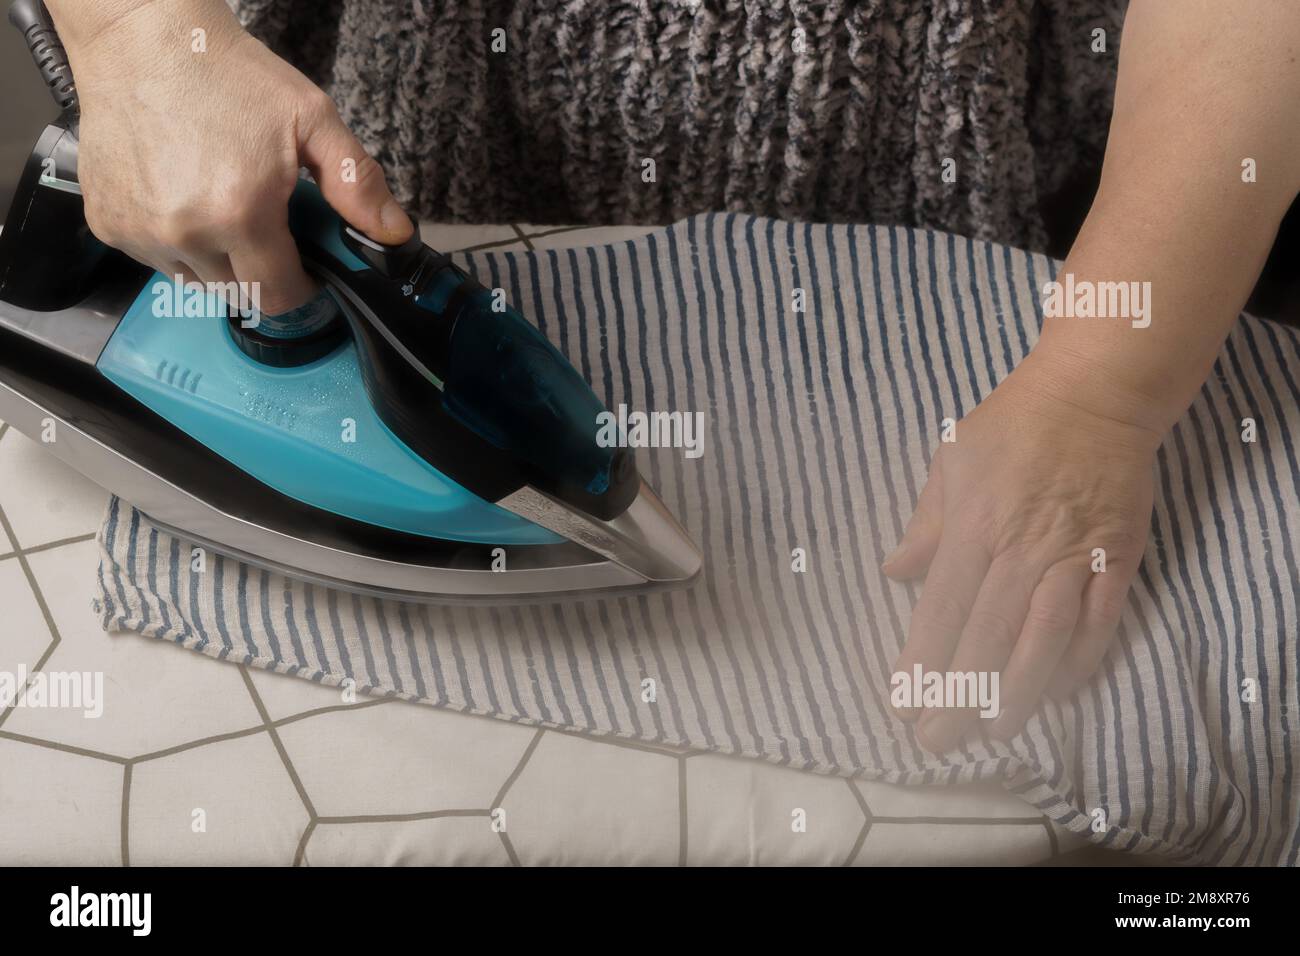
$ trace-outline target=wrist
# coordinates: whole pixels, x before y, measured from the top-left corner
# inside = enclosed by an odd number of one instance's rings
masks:
[[[1189,403],[1170,395],[1154,395],[1087,353],[1081,353],[1066,344],[1040,341],[1013,372],[1041,401],[1070,409],[1076,414],[1085,416],[1100,427],[1112,427],[1125,431],[1136,441],[1155,449],[1168,431],[1181,416]]]
[[[188,42],[194,28],[202,28],[210,34],[232,28],[237,32],[241,30],[238,21],[224,0],[169,0],[165,4],[154,0],[45,0],[60,37],[71,56],[104,42],[110,45],[127,33],[174,30],[184,33]]]

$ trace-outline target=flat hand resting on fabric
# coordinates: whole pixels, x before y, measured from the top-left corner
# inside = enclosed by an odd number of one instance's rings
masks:
[[[895,672],[998,674],[1000,715],[986,722],[950,699],[919,714],[918,737],[925,747],[942,753],[983,722],[998,738],[1018,733],[1048,687],[1063,694],[1096,670],[1113,639],[1147,537],[1152,506],[1154,451],[1196,397],[1263,266],[1281,220],[1300,190],[1300,127],[1288,111],[1300,93],[1294,50],[1300,42],[1300,24],[1286,2],[1236,6],[1230,19],[1210,0],[1171,4],[1134,0],[1126,16],[1113,114],[1101,182],[1088,217],[1059,275],[1074,289],[1143,288],[1142,316],[1046,307],[1041,337],[1028,357],[956,429],[956,442],[941,445],[900,549],[884,566],[891,578],[927,574]],[[1242,173],[1265,163],[1276,172],[1266,179]],[[1104,549],[1106,571],[1094,571],[1095,549]],[[916,709],[900,709],[903,719],[916,720]]]
[[[998,711],[989,728],[994,736],[1008,739],[1021,729],[1046,689],[1065,694],[1091,676],[1113,640],[1131,583],[1143,555],[1152,511],[1154,455],[1161,434],[1142,424],[1098,414],[1064,394],[1046,364],[1027,360],[984,402],[955,426],[954,441],[941,445],[904,537],[883,568],[894,579],[927,576],[896,671],[911,674],[918,663],[924,673],[1000,673]],[[971,708],[906,709],[901,714],[910,721],[920,717],[919,735],[926,748],[940,752],[951,748],[978,718]]]

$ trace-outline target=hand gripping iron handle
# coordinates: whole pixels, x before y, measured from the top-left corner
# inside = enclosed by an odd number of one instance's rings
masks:
[[[496,502],[529,483],[592,516],[609,521],[626,511],[640,491],[640,480],[633,456],[627,449],[603,446],[597,440],[599,414],[605,410],[587,383],[537,329],[512,309],[500,310],[490,293],[421,242],[418,233],[400,246],[382,246],[347,228],[311,184],[300,183],[290,207],[291,228],[305,260],[337,290],[353,332],[365,387],[381,418],[414,452],[484,499]],[[61,151],[54,166],[61,176],[75,177],[79,102],[66,52],[43,0],[14,0],[8,11],[63,114],[62,125],[69,131],[48,152]],[[75,260],[93,265],[93,258],[78,254]],[[0,237],[12,240],[8,227]]]
[[[79,107],[73,76],[66,53],[43,0],[14,0],[9,9],[9,20],[22,34],[31,56],[59,107],[73,119],[78,115]]]

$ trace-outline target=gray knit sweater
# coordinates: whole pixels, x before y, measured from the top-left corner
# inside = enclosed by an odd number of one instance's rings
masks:
[[[332,93],[349,125],[385,167],[398,198],[419,215],[440,220],[592,223],[667,222],[702,210],[741,210],[793,219],[925,225],[1035,249],[1047,244],[1042,202],[1096,171],[1105,148],[1124,0],[363,0],[230,0],[249,29]],[[1105,52],[1094,52],[1097,28],[1106,30]],[[504,53],[492,49],[496,30],[504,30]]]

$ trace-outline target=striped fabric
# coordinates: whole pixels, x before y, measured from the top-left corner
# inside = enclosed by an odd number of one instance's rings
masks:
[[[578,250],[467,255],[463,262],[532,315],[612,406],[704,412],[708,427],[702,458],[667,449],[641,453],[642,468],[705,549],[707,569],[692,590],[566,605],[466,610],[390,604],[311,587],[219,558],[191,574],[188,545],[159,532],[127,504],[113,501],[101,538],[100,596],[104,628],[138,632],[213,655],[334,684],[351,677],[362,689],[471,713],[754,757],[816,771],[919,784],[995,778],[1061,824],[1110,847],[1216,863],[1295,863],[1300,847],[1293,773],[1297,758],[1297,565],[1300,342],[1295,332],[1243,317],[1205,390],[1162,448],[1152,540],[1117,643],[1098,678],[1067,705],[1046,704],[1016,741],[970,744],[941,757],[927,755],[888,708],[889,677],[917,590],[883,578],[878,562],[899,538],[945,418],[964,415],[1024,356],[1037,334],[1037,290],[1056,272],[1051,260],[949,235],[903,229],[809,225],[733,215],[705,215],[620,245]],[[1241,421],[1257,421],[1258,441],[1241,441]],[[795,548],[806,553],[807,571],[792,570]],[[799,288],[806,294],[806,312],[792,308]]]

